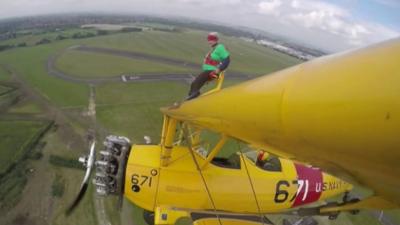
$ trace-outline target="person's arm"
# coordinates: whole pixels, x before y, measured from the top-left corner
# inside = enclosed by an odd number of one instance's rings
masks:
[[[220,63],[215,71],[213,71],[214,74],[218,74],[223,71],[229,66],[230,62],[230,58],[228,55],[228,57],[221,61],[221,63]]]
[[[221,62],[218,66],[215,72],[218,74],[222,71],[223,71],[229,66],[230,62],[230,54],[227,50],[223,44],[219,44],[216,48],[216,52],[221,60]]]
[[[219,65],[218,68],[221,72],[222,71],[224,70],[229,66],[230,62],[230,58],[229,56],[223,60],[222,61]]]

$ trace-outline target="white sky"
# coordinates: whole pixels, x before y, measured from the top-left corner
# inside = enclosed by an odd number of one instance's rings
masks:
[[[0,0],[0,18],[64,12],[90,12],[139,13],[172,16],[181,16],[196,19],[208,20],[235,26],[245,26],[257,28],[276,34],[283,35],[310,45],[331,51],[339,51],[362,46],[399,36],[399,32],[376,22],[373,18],[365,19],[356,18],[351,11],[338,4],[313,0]]]

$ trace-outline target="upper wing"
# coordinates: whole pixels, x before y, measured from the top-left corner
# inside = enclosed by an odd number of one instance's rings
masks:
[[[400,38],[366,48],[342,54],[320,58],[276,73],[243,83],[197,99],[185,102],[178,107],[161,109],[165,114],[176,119],[188,121],[194,124],[220,132],[254,145],[261,146],[266,150],[270,147],[280,152],[292,155],[301,160],[330,171],[334,169],[349,174],[363,184],[371,188],[379,195],[400,206],[400,180],[398,176],[400,172],[400,150],[400,139],[398,135],[400,131],[400,67],[398,63],[400,56]]]

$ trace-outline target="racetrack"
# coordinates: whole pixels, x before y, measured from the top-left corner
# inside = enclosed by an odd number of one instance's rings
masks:
[[[115,76],[85,78],[81,78],[76,75],[66,73],[57,69],[55,63],[59,57],[65,52],[65,50],[57,55],[54,55],[48,58],[46,67],[48,74],[70,82],[92,84],[116,82],[137,82],[160,81],[179,81],[190,82],[194,78],[193,74],[172,73],[142,74],[135,74],[134,79],[122,80],[121,75]],[[201,65],[180,60],[142,53],[140,52],[125,51],[112,49],[94,47],[80,46],[75,46],[68,48],[80,51],[113,55],[135,59],[145,60],[160,63],[176,66],[194,68],[200,71]],[[251,79],[254,76],[235,71],[229,71],[226,76],[228,79],[245,80]]]

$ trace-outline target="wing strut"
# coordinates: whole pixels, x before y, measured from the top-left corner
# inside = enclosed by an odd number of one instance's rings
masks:
[[[207,184],[205,179],[202,173],[201,168],[195,156],[192,148],[192,144],[189,138],[189,133],[187,129],[187,126],[186,126],[182,128],[184,129],[183,130],[186,141],[187,139],[187,143],[189,150],[189,151],[196,166],[198,172],[203,182],[208,195],[209,199],[211,202],[215,215],[216,216],[218,220],[220,225],[222,225],[220,218],[220,217],[217,213],[216,207],[210,191]]]
[[[167,166],[170,162],[171,155],[173,146],[173,142],[174,138],[176,132],[177,120],[168,116],[164,115],[164,120],[162,132],[161,137],[161,144],[162,150],[161,159],[161,165],[163,166]]]
[[[260,212],[260,218],[262,222],[263,220],[263,215],[261,214],[261,210],[254,187],[254,185],[251,178],[250,173],[249,173],[247,165],[246,160],[243,159],[243,163],[245,167],[246,172],[250,183],[253,194],[257,207],[259,214]],[[242,149],[239,142],[237,141],[238,148],[240,152],[240,156],[243,157],[244,157],[244,153],[243,155]]]

